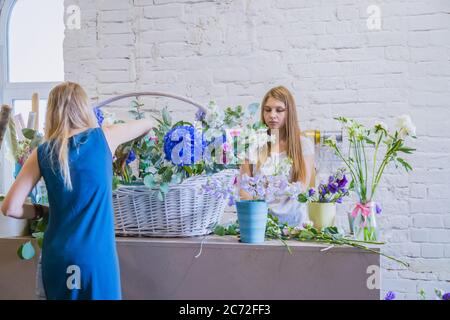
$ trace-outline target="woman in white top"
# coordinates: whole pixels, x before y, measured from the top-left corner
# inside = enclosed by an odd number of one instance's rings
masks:
[[[292,160],[292,164],[286,170],[286,174],[291,182],[300,182],[302,186],[302,192],[306,190],[309,186],[314,186],[314,145],[309,139],[302,137],[298,122],[295,100],[292,94],[284,87],[280,86],[271,89],[264,97],[261,104],[261,119],[269,128],[269,135],[276,135],[276,142],[267,144],[260,153],[256,164],[251,164],[247,160],[241,167],[241,175],[245,174],[252,176],[259,173],[268,175],[272,174],[276,171],[281,160],[287,157]],[[286,198],[279,198],[272,201],[268,202],[269,212],[273,215],[278,217],[281,223],[287,223],[291,226],[297,226],[309,221],[305,203],[301,204],[295,199],[290,199]],[[240,196],[242,200],[251,198],[249,194],[241,189]]]

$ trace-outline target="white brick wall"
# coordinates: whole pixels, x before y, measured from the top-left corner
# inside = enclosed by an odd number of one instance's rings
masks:
[[[419,151],[410,159],[415,171],[410,176],[389,167],[378,195],[385,211],[379,220],[383,236],[389,243],[384,250],[411,263],[409,271],[383,258],[382,294],[389,290],[397,292],[398,298],[416,298],[418,290],[424,288],[432,298],[434,286],[450,292],[450,131],[448,121],[450,114],[450,2],[446,0],[388,0],[368,1],[346,0],[325,1],[309,0],[229,0],[225,1],[165,0],[65,0],[66,6],[77,3],[82,9],[82,30],[66,30],[65,49],[66,79],[81,82],[95,101],[134,90],[156,90],[172,92],[204,102],[214,99],[221,105],[246,104],[260,100],[265,91],[275,85],[282,84],[292,89],[296,96],[302,129],[338,129],[333,117],[339,115],[354,117],[369,125],[379,119],[393,126],[395,116],[406,113],[411,115],[417,126],[418,140],[413,144]],[[165,100],[144,99],[150,111],[169,103],[176,118],[195,111],[182,104]],[[381,8],[382,30],[367,30],[367,6],[377,4]],[[322,175],[340,165],[322,150],[320,167]],[[348,201],[339,208],[339,222],[347,227],[346,212],[351,207]],[[116,111],[124,110],[126,103],[116,105]]]

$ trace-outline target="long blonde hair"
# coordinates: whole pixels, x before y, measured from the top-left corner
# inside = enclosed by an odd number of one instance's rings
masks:
[[[264,115],[264,107],[270,97],[284,103],[287,109],[287,114],[285,126],[279,131],[283,130],[286,138],[287,144],[287,156],[293,160],[292,169],[292,182],[300,181],[306,184],[306,178],[305,165],[302,150],[300,136],[301,133],[298,120],[295,101],[293,96],[288,89],[282,86],[278,86],[269,90],[264,97],[261,104],[261,121],[265,124]],[[257,166],[258,170],[271,153],[271,143],[269,142],[262,150],[258,159]]]
[[[72,82],[63,82],[52,89],[48,98],[45,128],[45,141],[49,141],[50,151],[49,157],[52,167],[55,153],[57,155],[60,171],[64,180],[64,184],[68,190],[72,190],[72,183],[70,175],[68,150],[68,146],[71,130],[96,127],[95,115],[88,102],[88,96],[81,86]]]

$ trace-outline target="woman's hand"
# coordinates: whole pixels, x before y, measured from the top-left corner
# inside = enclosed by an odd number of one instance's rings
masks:
[[[25,163],[19,174],[11,187],[2,204],[0,211],[6,216],[7,216],[19,219],[33,219],[35,216],[35,210],[32,204],[25,204],[26,199],[41,177],[37,156],[37,149],[35,149]]]

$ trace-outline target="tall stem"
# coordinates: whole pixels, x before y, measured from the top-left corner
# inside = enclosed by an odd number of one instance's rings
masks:
[[[363,153],[364,160],[365,172],[364,182],[365,186],[365,192],[367,198],[368,189],[367,187],[368,175],[368,171],[367,160],[365,148],[364,141],[361,141],[360,143]]]
[[[359,148],[359,144],[356,139],[357,138],[353,137],[354,141],[354,149],[358,170],[359,174],[358,176],[360,191],[360,197],[361,202],[365,202],[366,198],[366,196],[364,188],[363,174],[362,165],[361,154]]]
[[[377,141],[374,154],[373,165],[372,177],[371,190],[370,194],[371,194],[370,198],[373,199],[375,190],[374,187],[375,175],[377,156],[378,150],[382,139],[383,133],[381,130],[380,135]]]

